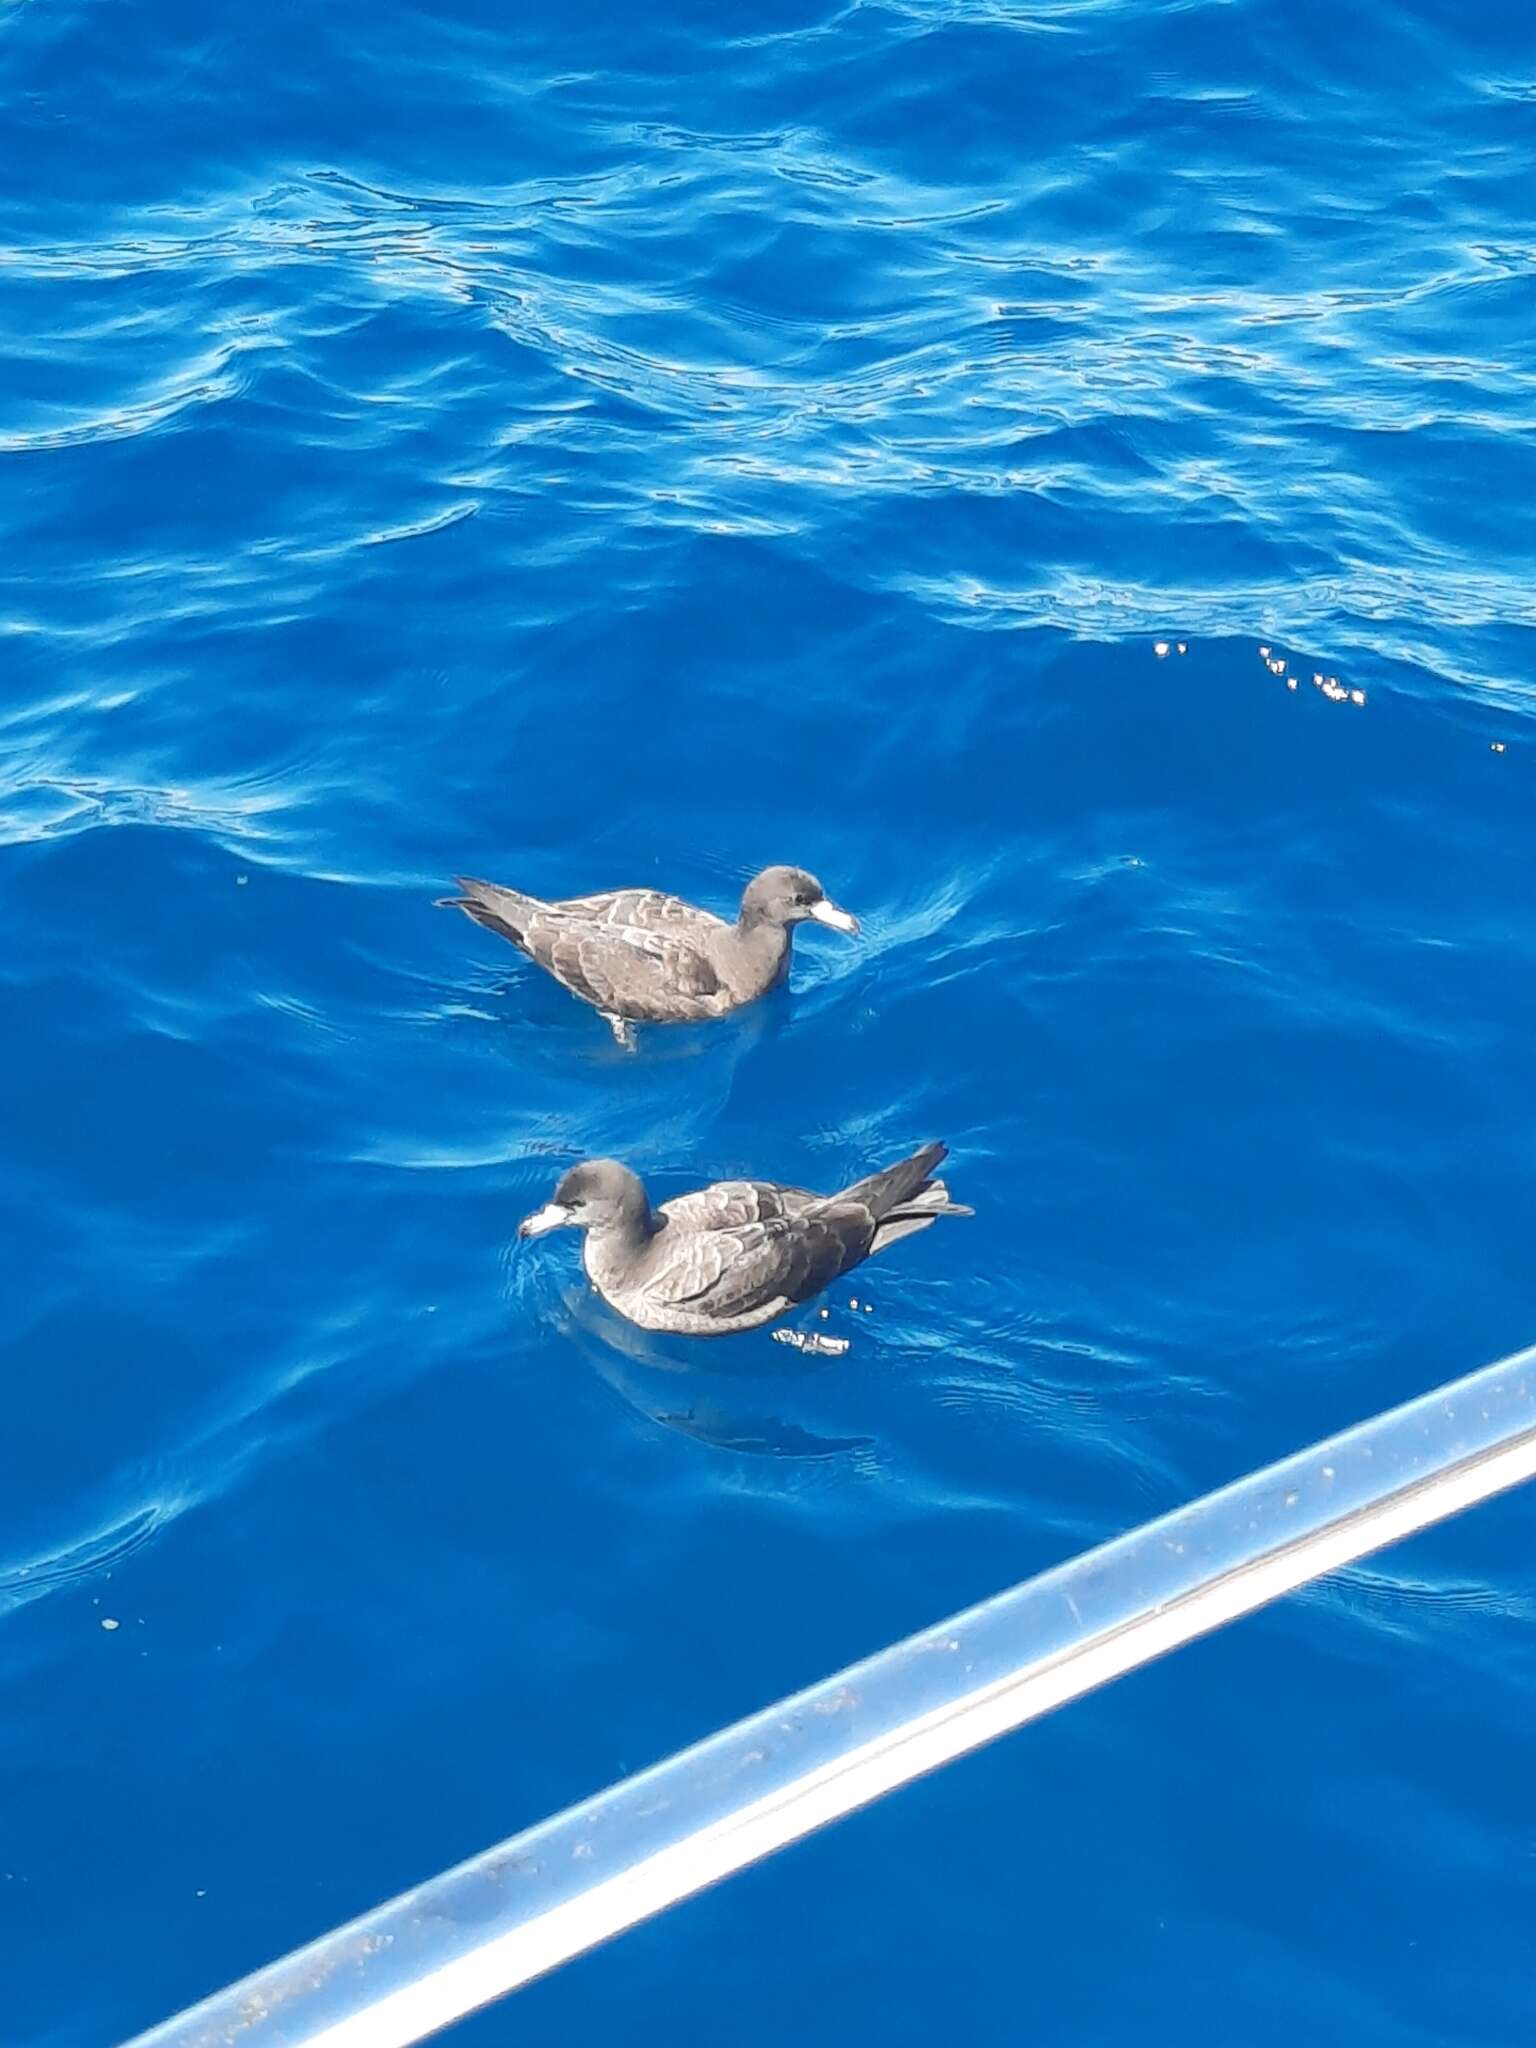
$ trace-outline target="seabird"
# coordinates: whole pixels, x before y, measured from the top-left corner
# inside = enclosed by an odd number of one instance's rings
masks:
[[[659,890],[632,888],[553,902],[483,881],[460,878],[460,895],[439,900],[508,940],[576,995],[603,1013],[621,1044],[630,1043],[632,1021],[691,1021],[718,1017],[756,1000],[782,981],[788,971],[793,927],[810,919],[849,935],[859,932],[858,919],[829,900],[818,879],[798,867],[775,866],[764,870],[746,886],[734,924]]]
[[[829,1197],[763,1181],[723,1181],[652,1208],[640,1177],[614,1159],[583,1162],[563,1175],[550,1202],[522,1222],[518,1235],[526,1239],[568,1225],[584,1232],[583,1263],[593,1286],[618,1313],[644,1329],[702,1336],[745,1331],[766,1324],[819,1292],[859,1263],[946,1214],[967,1215],[973,1212],[952,1202],[943,1181],[931,1177],[948,1149],[935,1142]]]

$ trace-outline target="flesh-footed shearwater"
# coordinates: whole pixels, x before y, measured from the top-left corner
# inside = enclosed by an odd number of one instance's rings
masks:
[[[507,939],[575,995],[598,1008],[622,1045],[631,1043],[631,1022],[704,1020],[721,1016],[758,999],[783,980],[788,970],[794,926],[811,919],[848,935],[859,932],[858,920],[829,900],[817,878],[796,867],[776,866],[764,870],[746,886],[734,924],[658,890],[631,888],[552,902],[487,882],[460,878],[458,896],[441,899],[443,906],[460,908],[475,922]]]
[[[973,1213],[951,1201],[943,1181],[930,1177],[948,1149],[935,1142],[828,1197],[763,1181],[723,1181],[652,1208],[640,1177],[616,1160],[595,1160],[576,1165],[561,1178],[551,1202],[524,1220],[518,1234],[526,1239],[568,1225],[584,1232],[583,1263],[593,1286],[616,1311],[644,1329],[690,1335],[718,1335],[758,1328],[806,1300],[870,1256],[945,1215]]]

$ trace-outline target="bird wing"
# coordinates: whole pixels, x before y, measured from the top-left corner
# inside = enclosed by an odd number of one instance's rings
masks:
[[[718,1182],[676,1198],[663,1205],[663,1212],[688,1230],[728,1229],[800,1215],[823,1199],[807,1191],[764,1181],[733,1180]]]
[[[679,1004],[699,1004],[702,1014],[721,989],[720,978],[708,957],[686,937],[624,925],[611,925],[568,913],[562,906],[556,915],[537,918],[528,928],[525,943],[532,955],[565,986],[602,1009],[630,1016],[676,1016]]]
[[[776,1301],[801,1302],[821,1290],[867,1250],[867,1232],[851,1212],[829,1209],[813,1195],[764,1183],[723,1183],[662,1206],[671,1228],[659,1242],[656,1268],[647,1279],[645,1292],[657,1304],[724,1318],[747,1314]]]
[[[670,894],[653,890],[629,888],[560,901],[552,907],[558,911],[607,926],[659,932],[693,929],[701,935],[726,929],[721,919]]]

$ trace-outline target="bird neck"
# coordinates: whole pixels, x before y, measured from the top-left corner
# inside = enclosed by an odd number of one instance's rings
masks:
[[[744,904],[738,917],[737,929],[740,939],[754,954],[766,959],[781,959],[790,948],[790,930],[783,922],[756,908]]]
[[[745,957],[753,993],[763,994],[779,985],[787,976],[791,951],[790,929],[778,920],[744,908],[737,925],[740,950]]]
[[[660,1228],[660,1221],[652,1209],[643,1190],[638,1190],[633,1201],[626,1202],[610,1221],[589,1231],[589,1238],[601,1241],[605,1247],[621,1251],[633,1251],[644,1247]]]

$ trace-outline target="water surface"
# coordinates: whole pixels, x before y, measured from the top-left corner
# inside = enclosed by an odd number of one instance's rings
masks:
[[[1528,185],[1535,81],[1524,19],[1493,5],[1336,8],[1120,0],[570,11],[79,3],[0,19],[8,194],[0,293],[0,890],[4,893],[0,1343],[0,1911],[8,2042],[102,2048],[304,1937],[800,1683],[1270,1457],[1531,1340],[1536,1133],[1531,500],[1536,258]],[[1516,1497],[1334,1581],[862,1816],[470,2024],[465,2042],[935,2040],[1509,2043],[1529,2039],[1536,1802],[1529,1767],[1533,1510]],[[976,1216],[904,1244],[829,1300],[844,1359],[804,1359],[760,1335],[699,1353],[631,1342],[583,1298],[568,1239],[517,1248],[514,1225],[577,1155],[620,1152],[666,1193],[741,1171],[831,1187],[934,1135]],[[710,1033],[648,1034],[639,1053],[432,899],[462,870],[557,893],[651,881],[723,908],[757,865],[808,864],[866,923],[861,944],[808,934],[787,996]]]

